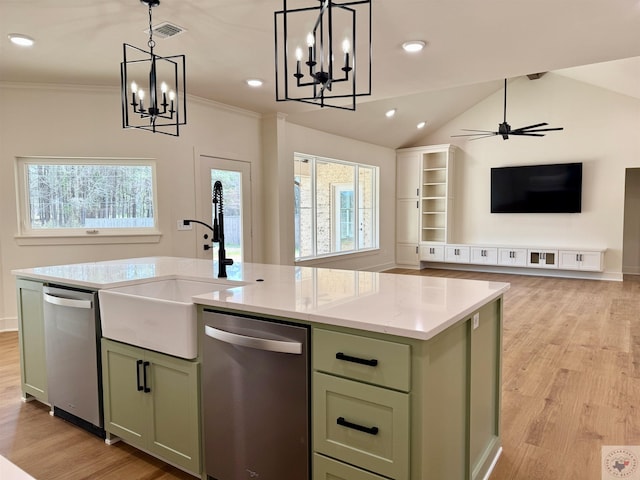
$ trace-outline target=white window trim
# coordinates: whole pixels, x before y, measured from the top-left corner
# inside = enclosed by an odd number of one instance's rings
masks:
[[[17,156],[14,165],[17,202],[17,211],[18,233],[14,237],[18,245],[59,245],[92,244],[147,243],[159,243],[162,234],[158,228],[158,211],[156,169],[155,159],[145,158],[119,157],[64,157],[42,156]],[[66,163],[77,164],[151,166],[152,176],[154,212],[154,226],[147,228],[113,228],[89,229],[31,229],[28,216],[29,208],[27,177],[25,173],[27,164],[45,164],[58,165]]]

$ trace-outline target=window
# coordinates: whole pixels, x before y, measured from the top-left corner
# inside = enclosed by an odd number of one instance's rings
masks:
[[[19,157],[17,161],[17,187],[19,202],[20,234],[29,236],[126,235],[157,234],[157,214],[155,188],[155,164],[152,160],[129,159],[112,159]]]
[[[294,161],[295,259],[301,260],[378,248],[378,214],[377,210],[378,184],[378,167],[335,160],[295,153]]]

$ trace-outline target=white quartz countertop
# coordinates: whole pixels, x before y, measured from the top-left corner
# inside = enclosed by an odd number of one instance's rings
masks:
[[[507,291],[510,285],[505,283],[435,277],[307,267],[244,263],[227,267],[228,278],[217,279],[217,264],[209,260],[173,257],[147,257],[128,259],[12,270],[14,276],[95,289],[104,289],[151,281],[178,278],[228,284],[228,288],[193,297],[194,303],[215,307],[220,307],[257,314],[272,315],[322,324],[340,326],[424,340],[431,338]]]

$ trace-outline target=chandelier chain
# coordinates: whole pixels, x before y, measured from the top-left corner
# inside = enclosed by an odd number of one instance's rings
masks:
[[[152,52],[155,46],[155,42],[153,39],[152,18],[152,5],[150,1],[149,3],[149,11],[148,9],[149,17],[149,36],[148,45]]]

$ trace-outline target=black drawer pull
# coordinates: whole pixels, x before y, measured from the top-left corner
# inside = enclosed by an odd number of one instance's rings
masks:
[[[374,359],[369,360],[351,356],[345,354],[341,352],[337,352],[335,357],[337,359],[351,362],[370,366],[374,367],[378,365],[378,360]]]
[[[379,431],[378,427],[367,427],[357,424],[348,421],[343,418],[345,417],[337,417],[337,424],[342,426],[373,435],[377,435]]]
[[[147,393],[151,392],[151,389],[148,387],[147,382],[147,367],[149,367],[150,363],[151,362],[145,361],[143,364],[143,370],[144,388],[144,392]]]
[[[142,391],[143,389],[143,387],[140,382],[140,367],[143,363],[143,361],[141,360],[137,360],[136,365],[137,386],[137,391]]]

